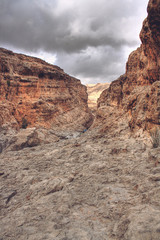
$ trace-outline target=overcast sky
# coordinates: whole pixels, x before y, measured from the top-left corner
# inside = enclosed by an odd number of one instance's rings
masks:
[[[40,57],[51,63],[58,65],[66,72],[80,79],[83,84],[101,82],[110,82],[116,79],[117,77],[125,72],[125,66],[129,53],[140,45],[139,34],[144,18],[148,15],[146,11],[148,0],[0,0],[0,47],[4,47],[14,51]]]

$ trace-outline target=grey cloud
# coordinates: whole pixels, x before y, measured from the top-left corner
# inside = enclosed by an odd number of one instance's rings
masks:
[[[123,50],[127,45],[130,49],[139,45],[138,34],[142,21],[142,13],[146,8],[148,0],[87,0],[75,1],[77,0],[4,0],[0,0],[0,42],[1,46],[8,46],[9,48],[20,49],[25,51],[34,52],[42,51],[57,54],[57,64],[64,68],[64,70],[74,75],[94,79],[100,78],[107,79],[116,76],[124,70],[125,60]]]
[[[52,14],[49,8],[46,6],[42,9],[38,3],[39,2],[34,1],[31,3],[26,0],[13,0],[15,1],[8,0],[4,0],[6,1],[1,0],[0,9],[0,43],[7,43],[16,47],[21,48],[27,50],[33,51],[41,49],[54,51],[61,48],[59,39],[60,40],[69,34],[67,21],[68,22],[69,15],[65,16],[62,20]]]
[[[7,43],[26,50],[34,51],[39,49],[43,49],[46,51],[55,51],[74,52],[86,49],[89,45],[94,47],[107,45],[115,47],[120,47],[125,44],[132,45],[137,43],[137,42],[132,35],[133,39],[130,43],[125,35],[125,30],[123,36],[121,30],[126,28],[124,27],[122,19],[132,15],[136,10],[136,8],[132,1],[128,2],[128,0],[114,1],[109,4],[105,1],[101,0],[99,5],[96,1],[89,1],[86,3],[82,2],[77,5],[75,3],[76,10],[73,6],[68,10],[64,11],[58,15],[56,13],[56,9],[59,1],[48,1],[48,5],[42,4],[42,0],[37,1],[19,0],[0,0],[0,43]],[[78,33],[73,27],[77,21],[77,28],[79,28]]]
[[[97,81],[100,82],[109,82],[114,80],[121,74],[123,74],[124,70],[124,60],[122,56],[123,56],[123,48],[119,51],[115,51],[115,49],[111,47],[105,46],[107,47],[102,47],[95,48],[90,46],[87,50],[80,53],[75,53],[71,55],[69,54],[60,54],[59,57],[58,61],[58,65],[61,64],[61,67],[64,67],[65,71],[71,74],[80,78],[84,84],[86,82],[91,82],[96,83]]]

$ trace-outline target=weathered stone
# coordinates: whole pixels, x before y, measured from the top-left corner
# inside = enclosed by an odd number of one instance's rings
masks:
[[[116,113],[117,108],[122,109],[124,113],[128,113],[129,121],[129,125],[132,130],[139,128],[147,129],[149,130],[153,128],[160,126],[160,54],[159,50],[160,44],[160,30],[159,26],[160,18],[160,0],[150,0],[148,6],[148,16],[144,21],[142,30],[140,36],[142,43],[140,47],[135,51],[130,54],[128,61],[126,65],[126,73],[117,80],[111,83],[110,87],[102,93],[98,101],[98,107],[102,109],[101,107],[104,106],[108,107],[113,106]],[[108,115],[106,115],[106,120],[107,122]],[[113,119],[114,122],[114,116]]]
[[[131,210],[133,211],[130,215],[129,217],[130,223],[128,227],[127,232],[125,235],[125,239],[134,240],[144,240],[142,239],[148,240],[155,239],[153,240],[158,240],[160,237],[160,225],[159,221],[160,211],[156,210],[153,208],[149,206],[141,206],[141,207],[133,209]]]
[[[68,75],[59,67],[49,64],[39,59],[15,53],[2,48],[0,50],[0,127],[8,123],[9,126],[19,128],[24,128],[37,126],[49,128],[54,127],[63,127],[75,129],[83,129],[90,126],[92,122],[92,116],[87,105],[87,93],[86,88],[79,80]]]
[[[0,154],[0,188],[1,196],[0,200],[1,212],[0,226],[1,230],[1,235],[5,240],[18,239],[54,239],[61,240],[66,238],[76,240],[93,239],[97,240],[102,239],[107,240],[151,239],[150,236],[155,240],[159,238],[159,209],[160,205],[159,201],[160,187],[158,179],[154,177],[159,177],[159,162],[157,166],[154,166],[154,159],[158,159],[159,153],[159,148],[151,148],[151,143],[147,135],[135,137],[129,135],[129,129],[119,125],[119,129],[115,128],[100,135],[95,129],[89,130],[81,135],[73,136],[69,138],[60,138],[61,133],[56,132],[59,136],[56,141],[52,141],[48,144],[43,143],[45,134],[50,135],[50,138],[55,137],[54,132],[41,129],[30,128],[22,130],[15,135],[17,140]],[[22,146],[22,144],[27,145],[28,136],[34,137],[34,132],[37,132],[40,145],[29,147]],[[17,145],[20,151],[11,151]],[[150,223],[150,215],[154,221]],[[147,158],[152,155],[152,159]]]
[[[88,105],[90,109],[91,109],[93,113],[96,113],[97,105],[97,100],[102,92],[109,87],[110,84],[108,83],[99,83],[95,84],[89,84],[85,86],[87,86],[88,100]]]
[[[153,126],[157,127],[158,95],[159,83],[156,79],[157,73],[155,68],[155,75],[147,80],[148,68],[155,67],[154,61],[155,55],[148,48],[153,47],[151,43],[145,51],[141,48],[132,54],[128,63],[128,75],[124,75],[110,85],[109,89],[103,92],[98,103],[98,109],[95,124],[87,131],[77,131],[63,128],[51,129],[32,127],[18,131],[12,127],[17,125],[13,115],[9,113],[14,110],[14,102],[3,101],[2,108],[1,123],[6,122],[0,129],[0,142],[2,150],[0,158],[0,238],[6,240],[18,239],[23,240],[45,240],[123,240],[160,240],[160,145],[154,146],[159,132]],[[149,4],[148,25],[150,30],[143,28],[147,33],[145,41],[154,40],[157,44],[159,35],[154,32],[159,24],[158,17],[159,7],[159,1],[151,0]],[[28,66],[18,68],[18,73],[33,76],[37,72]],[[34,101],[34,108],[39,110],[39,106],[44,105],[44,114],[47,107],[46,98]],[[6,78],[10,69],[5,60],[1,66]],[[30,84],[30,78],[19,79],[21,84]],[[37,78],[44,79],[47,73],[40,70]],[[147,57],[137,66],[141,54]],[[14,53],[4,50],[11,59]],[[146,128],[150,129],[151,136],[142,129]],[[130,130],[135,128],[137,130],[132,135]],[[145,65],[145,61],[150,61],[150,65]],[[26,121],[23,119],[23,126],[26,127]],[[8,88],[12,85],[8,81]],[[61,107],[60,96],[58,100]],[[54,111],[54,105],[50,109]],[[143,71],[143,76],[139,77]],[[136,76],[136,68],[138,71]]]

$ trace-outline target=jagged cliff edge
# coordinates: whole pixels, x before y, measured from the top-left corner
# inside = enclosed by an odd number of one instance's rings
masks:
[[[86,88],[79,80],[68,75],[60,68],[54,65],[49,64],[40,59],[14,53],[6,49],[0,48],[0,127],[11,127],[16,129],[36,126],[37,127],[53,128],[55,127],[76,129],[84,129],[90,126],[92,122],[92,116],[88,108],[87,103],[88,97]]]
[[[118,78],[117,80],[112,82],[109,88],[103,92],[98,100],[98,105],[97,116],[93,126],[96,126],[102,124],[104,130],[111,126],[111,122],[114,118],[113,117],[114,113],[120,112],[121,115],[127,115],[129,126],[132,131],[136,130],[140,128],[151,131],[153,129],[159,128],[160,124],[160,27],[160,0],[150,0],[147,9],[148,13],[148,17],[144,20],[142,29],[140,33],[140,37],[142,44],[137,50],[132,52],[129,57],[128,61],[126,65],[126,73]]]

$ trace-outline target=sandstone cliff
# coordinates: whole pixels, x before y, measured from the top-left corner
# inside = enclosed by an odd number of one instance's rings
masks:
[[[89,108],[93,111],[91,112],[95,112],[97,108],[97,100],[100,96],[100,95],[103,91],[109,87],[109,83],[98,83],[96,84],[89,84],[85,86],[87,86],[88,100],[88,104]]]
[[[160,124],[160,50],[160,0],[150,0],[148,6],[148,17],[144,21],[142,29],[140,34],[140,38],[142,42],[141,46],[135,51],[130,54],[128,61],[126,65],[126,73],[117,80],[112,83],[109,88],[102,93],[98,101],[98,107],[97,118],[95,124],[96,125],[102,122],[107,125],[111,114],[120,111],[123,116],[127,113],[130,129],[134,130],[136,127],[150,130],[152,128],[157,128]]]
[[[55,127],[70,126],[74,128],[81,128],[83,129],[90,126],[92,119],[92,117],[87,105],[87,94],[86,87],[81,84],[80,80],[74,78],[66,74],[61,68],[47,63],[39,59],[12,52],[1,48],[0,51],[0,126],[8,125],[17,128],[30,126],[28,127],[39,126],[48,128]]]
[[[98,112],[94,126],[85,132],[68,135],[68,129],[64,131],[35,127],[19,130],[11,129],[6,133],[5,129],[0,129],[0,240],[17,240],[45,240],[107,240],[160,240],[160,146],[153,147],[147,132],[141,129],[158,126],[157,121],[159,112],[158,107],[159,86],[158,71],[158,62],[154,62],[152,49],[155,43],[149,44],[145,52],[144,44],[129,57],[126,74],[111,84],[109,89],[103,92],[98,103]],[[13,66],[20,66],[16,63],[8,66],[9,60],[6,60],[6,66],[2,67],[5,71],[2,75],[1,102],[1,114],[3,109],[5,115],[0,115],[2,123],[11,122],[17,126],[22,124],[22,120],[18,122],[19,117],[30,117],[31,126],[38,124],[49,126],[62,117],[58,111],[57,118],[48,119],[42,110],[45,103],[51,107],[51,102],[46,100],[51,96],[54,100],[53,90],[48,87],[58,85],[56,93],[59,97],[67,95],[69,90],[75,91],[75,85],[80,83],[75,80],[72,89],[67,90],[68,81],[72,81],[68,75],[68,80],[64,81],[64,74],[61,69],[32,58],[33,61],[31,65],[36,67],[36,71],[25,76],[14,70]],[[22,104],[18,104],[16,89],[12,84],[16,82],[13,76],[18,76],[17,82],[20,86],[17,95],[22,97]],[[157,1],[149,3],[149,10],[155,17],[158,8]],[[58,110],[66,108],[67,101],[53,104]],[[36,101],[38,108],[33,108],[33,116],[38,118],[32,121],[32,113],[29,107]],[[50,79],[47,74],[54,70],[57,77]],[[23,109],[22,116],[15,114],[18,109]],[[135,134],[131,134],[130,128],[138,130]],[[59,79],[58,75],[62,73],[63,79]],[[66,114],[74,114],[70,109]],[[37,75],[38,69],[44,70]],[[82,93],[83,86],[78,85]],[[82,102],[79,109],[84,109]],[[140,58],[145,64],[140,64]],[[45,71],[46,65],[50,70]],[[74,99],[81,99],[77,95]],[[150,68],[154,68],[150,74]],[[12,79],[6,78],[12,75]],[[64,95],[59,93],[63,90]],[[13,70],[13,74],[8,73]],[[128,126],[128,116],[130,121]],[[157,33],[154,38],[158,37]],[[26,110],[26,115],[23,114]]]

